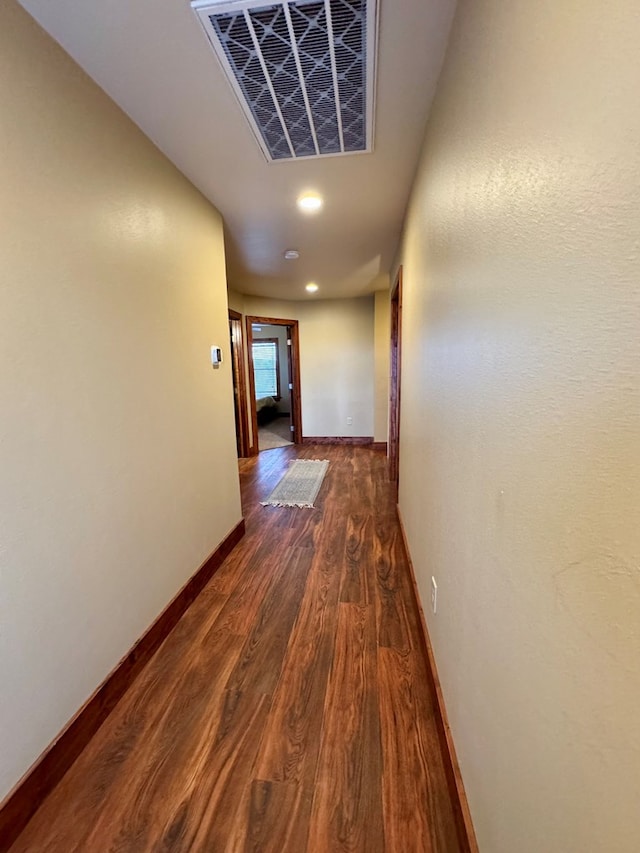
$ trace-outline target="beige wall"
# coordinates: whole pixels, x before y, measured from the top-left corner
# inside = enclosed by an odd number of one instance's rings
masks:
[[[233,310],[241,314],[244,314],[244,295],[230,289],[228,291],[228,305],[229,309]]]
[[[405,283],[400,502],[482,853],[633,853],[640,848],[640,528],[640,110],[640,11],[632,0],[615,3],[462,0],[408,213],[402,256]],[[438,615],[428,614],[430,575],[438,581]]]
[[[388,290],[376,292],[374,305],[375,315],[374,345],[375,353],[375,366],[374,437],[376,441],[386,442],[388,437],[388,419],[389,389],[390,357],[390,294]]]
[[[177,591],[241,518],[235,447],[229,358],[217,372],[209,364],[209,345],[220,344],[228,357],[227,308],[221,218],[97,87],[32,22],[13,1],[0,4],[0,403],[0,685],[0,798],[21,775]]]
[[[374,300],[372,296],[350,299],[308,301],[280,301],[244,296],[244,306],[246,315],[299,320],[303,434],[307,436],[373,436],[374,422]],[[352,424],[346,422],[351,416]]]

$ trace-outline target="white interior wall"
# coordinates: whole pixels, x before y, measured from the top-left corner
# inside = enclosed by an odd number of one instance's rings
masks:
[[[230,359],[214,372],[209,361],[209,346],[220,344],[228,357],[228,323],[222,225],[219,215],[104,94],[12,0],[0,4],[0,305],[0,662],[0,797],[8,791],[180,588],[241,518],[235,443]]]

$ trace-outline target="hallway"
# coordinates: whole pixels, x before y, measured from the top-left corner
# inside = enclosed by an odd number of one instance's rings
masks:
[[[218,571],[71,770],[29,824],[11,851],[131,851],[285,851],[289,853],[332,851],[455,853],[459,848],[435,724],[426,665],[420,651],[419,625],[383,454],[363,447],[310,447],[275,450],[240,462],[246,535]],[[284,471],[290,458],[328,458],[331,463],[314,510],[270,509],[260,505]]]

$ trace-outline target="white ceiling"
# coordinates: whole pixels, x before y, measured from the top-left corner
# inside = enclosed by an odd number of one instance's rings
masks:
[[[416,165],[428,112],[444,55],[456,0],[380,0],[379,44],[374,152],[329,158],[267,163],[189,3],[181,0],[19,0],[25,8],[42,25],[220,211],[225,221],[229,285],[242,293],[285,299],[333,298],[359,295],[385,287],[400,233],[403,215]],[[306,188],[318,191],[324,197],[324,209],[316,216],[304,216],[297,211],[295,200]],[[321,288],[313,298],[304,291],[304,283],[314,280]],[[299,261],[285,261],[282,253],[290,247],[300,251]]]

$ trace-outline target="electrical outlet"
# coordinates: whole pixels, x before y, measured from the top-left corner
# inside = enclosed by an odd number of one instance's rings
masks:
[[[347,417],[347,425],[352,425],[353,420],[352,417]]]
[[[431,602],[432,612],[435,614],[437,610],[437,584],[435,579],[432,575],[431,582]]]

